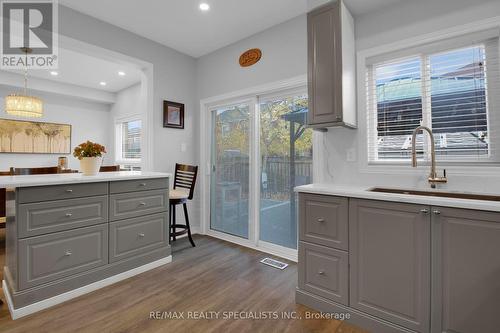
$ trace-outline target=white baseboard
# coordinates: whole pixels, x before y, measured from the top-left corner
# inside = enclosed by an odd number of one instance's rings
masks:
[[[242,238],[221,232],[218,232],[213,230],[209,230],[206,235],[236,244],[242,246],[250,248],[254,250],[289,260],[294,262],[298,262],[298,252],[297,250],[284,247],[265,242],[259,241],[257,245],[253,242],[247,239]]]
[[[2,287],[12,319],[14,320],[34,313],[72,299],[99,289],[123,280],[150,270],[172,262],[172,255],[118,274],[107,278],[61,294],[20,308],[14,309],[12,299],[4,279],[2,282]]]

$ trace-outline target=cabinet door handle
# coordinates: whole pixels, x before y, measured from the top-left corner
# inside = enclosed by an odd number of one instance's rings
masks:
[[[321,223],[325,222],[325,219],[323,218],[319,218],[318,217],[317,222]]]
[[[68,193],[72,193],[74,191],[71,189],[66,189],[67,194]]]
[[[71,250],[67,250],[65,253],[65,256],[71,256],[72,255],[72,251]]]
[[[139,185],[143,187],[147,186],[146,185],[146,183],[140,183]]]
[[[325,272],[323,270],[319,270],[321,271],[318,271],[318,275],[325,275]]]
[[[140,233],[137,235],[141,238],[145,237],[145,234],[144,233]]]
[[[425,208],[423,209],[421,209],[420,212],[426,214],[430,213],[429,212],[429,210]]]
[[[72,217],[72,213],[66,213],[66,217]]]
[[[140,202],[140,206],[146,206],[146,203],[144,202]]]
[[[433,212],[435,215],[439,215],[442,213],[438,210],[434,210]]]

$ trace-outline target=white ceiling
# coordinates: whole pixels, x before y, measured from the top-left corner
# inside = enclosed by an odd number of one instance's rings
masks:
[[[140,0],[60,0],[61,4],[125,29],[194,57],[199,57],[307,12],[307,0]],[[416,0],[344,0],[354,16],[362,15],[399,2]],[[198,7],[201,2],[207,2],[211,7],[209,11],[205,12],[200,11]]]
[[[304,13],[307,6],[307,0],[139,0],[59,0],[61,4],[148,38],[194,57],[198,57]],[[209,12],[202,12],[197,8],[202,1],[211,5]]]
[[[131,65],[124,66],[117,63],[70,50],[59,48],[59,65],[57,71],[59,76],[52,76],[49,70],[29,70],[29,76],[80,86],[111,92],[116,92],[141,82],[141,73],[139,69]],[[8,70],[18,74],[23,74],[23,70]],[[125,72],[125,76],[118,76],[119,71]],[[101,81],[106,82],[106,86],[99,85]]]

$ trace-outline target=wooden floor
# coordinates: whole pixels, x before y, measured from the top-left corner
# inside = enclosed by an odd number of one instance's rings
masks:
[[[169,264],[27,317],[12,321],[5,303],[0,310],[0,332],[7,332],[154,332],[236,332],[240,333],[249,332],[311,332],[360,333],[364,331],[334,320],[322,320],[304,319],[307,312],[312,312],[308,308],[295,304],[294,291],[296,286],[297,266],[292,263],[284,272],[258,263],[265,254],[216,239],[204,236],[195,236],[196,248],[191,248],[186,239],[178,240],[174,247],[173,262]],[[218,312],[220,317],[229,312],[244,311],[251,312],[255,315],[266,311],[297,311],[303,319],[256,320],[252,319],[229,320],[217,319],[149,319],[152,311],[183,313],[186,318],[189,311],[206,312],[211,311]],[[0,263],[3,267],[3,257],[0,257]]]

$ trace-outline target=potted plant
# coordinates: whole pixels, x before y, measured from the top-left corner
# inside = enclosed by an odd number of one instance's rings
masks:
[[[106,153],[106,148],[102,145],[89,141],[88,141],[79,145],[74,149],[73,156],[80,160],[80,169],[84,176],[90,176],[97,175],[98,173],[103,159],[102,154]]]

